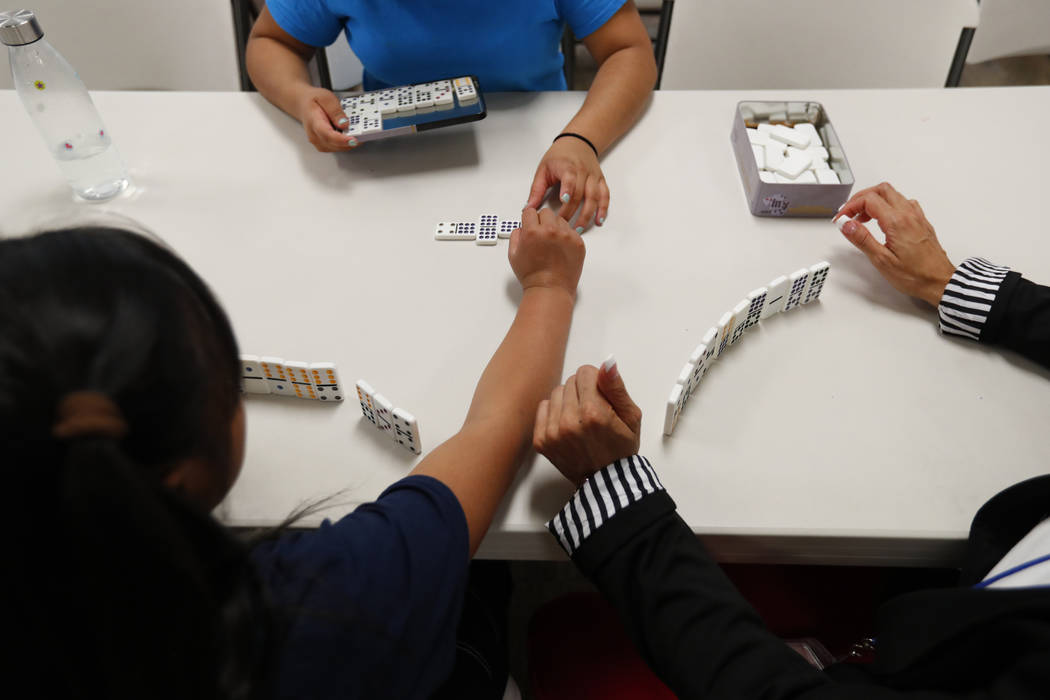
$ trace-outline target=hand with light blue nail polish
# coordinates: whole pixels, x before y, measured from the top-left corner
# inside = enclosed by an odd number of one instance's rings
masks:
[[[558,215],[568,222],[575,217],[577,233],[581,233],[593,224],[602,225],[606,219],[609,203],[609,191],[596,154],[587,143],[577,138],[563,137],[555,141],[544,156],[536,171],[526,207],[540,207],[550,189],[556,186],[559,203]]]
[[[329,90],[308,86],[297,96],[296,103],[297,107],[294,115],[302,124],[310,142],[319,152],[330,152],[345,151],[358,145],[357,140],[347,135],[344,130],[349,121],[340,104],[338,97]]]

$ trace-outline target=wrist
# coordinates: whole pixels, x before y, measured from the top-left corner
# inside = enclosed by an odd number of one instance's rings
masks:
[[[941,300],[944,294],[946,286],[949,284],[955,271],[953,266],[950,271],[947,271],[936,279],[931,281],[927,286],[922,298],[935,308],[939,306]]]
[[[567,302],[573,306],[576,298],[576,290],[563,284],[547,280],[522,282],[523,298],[532,298],[548,302],[561,303]]]

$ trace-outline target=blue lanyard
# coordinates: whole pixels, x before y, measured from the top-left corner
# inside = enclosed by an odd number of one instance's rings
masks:
[[[974,588],[985,588],[990,584],[1005,578],[1013,574],[1036,565],[1050,560],[1050,553],[1011,568],[1004,571],[991,578],[985,580],[974,585]]]

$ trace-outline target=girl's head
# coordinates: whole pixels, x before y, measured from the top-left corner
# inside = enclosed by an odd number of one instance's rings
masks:
[[[11,507],[5,509],[16,544],[14,607],[28,642],[23,648],[25,671],[37,667],[55,694],[154,697],[246,697],[254,693],[270,645],[260,591],[246,553],[208,514],[233,484],[242,458],[244,437],[236,341],[227,318],[202,280],[174,254],[144,237],[117,229],[85,226],[0,242],[0,462]]]

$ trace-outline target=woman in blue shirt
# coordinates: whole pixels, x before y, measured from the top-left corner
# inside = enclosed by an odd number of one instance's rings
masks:
[[[320,152],[343,151],[356,147],[357,141],[340,130],[347,120],[334,93],[311,85],[305,65],[317,48],[331,45],[343,31],[364,68],[364,89],[369,90],[465,75],[477,75],[485,91],[565,90],[560,41],[566,23],[600,65],[583,106],[560,133],[574,135],[556,140],[543,156],[536,171],[526,206],[539,207],[548,189],[560,182],[561,216],[567,220],[577,213],[578,233],[592,221],[602,226],[609,209],[609,192],[598,159],[639,117],[658,76],[650,40],[632,0],[427,0],[268,0],[252,31],[247,48],[247,69],[257,89],[269,100],[302,123],[310,141]]]

